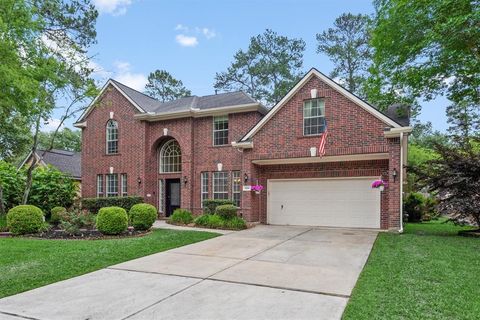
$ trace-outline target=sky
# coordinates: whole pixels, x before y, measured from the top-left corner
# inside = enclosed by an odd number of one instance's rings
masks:
[[[93,56],[92,65],[96,71],[95,76],[102,85],[109,78],[113,78],[142,92],[147,80],[148,74],[157,69],[167,70],[176,78],[183,81],[184,85],[195,95],[206,95],[214,93],[213,85],[215,73],[226,70],[238,49],[247,49],[250,37],[260,34],[268,28],[291,38],[302,38],[307,43],[303,67],[305,72],[314,67],[327,74],[332,70],[333,64],[326,56],[316,53],[316,42],[315,35],[332,26],[335,18],[345,12],[371,14],[373,10],[371,0],[323,0],[311,1],[307,0],[217,1],[195,1],[123,0],[92,0],[100,14],[97,21],[97,44],[90,48],[89,53]],[[446,122],[445,111],[448,101],[442,97],[432,102],[422,104],[422,112],[419,118],[422,122],[431,121],[434,129],[445,131],[448,126]],[[54,118],[44,129],[48,130],[58,121]],[[71,126],[73,119],[67,122],[67,126]]]

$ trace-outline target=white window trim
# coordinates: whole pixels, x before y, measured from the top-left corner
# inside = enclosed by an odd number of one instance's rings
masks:
[[[303,136],[308,137],[316,136],[320,136],[324,133],[323,132],[314,134],[305,134],[305,119],[321,118],[325,119],[325,102],[323,98],[317,98],[313,99],[303,100],[302,117],[302,127],[303,133],[302,131]],[[313,116],[305,117],[305,103],[313,100],[318,100],[323,101],[323,108],[324,114],[321,116]]]
[[[171,139],[171,140],[165,142],[161,148],[160,148],[158,156],[158,166],[159,164],[158,172],[163,174],[164,173],[181,173],[182,171],[182,156],[181,149],[179,143],[175,139]],[[163,158],[163,153],[168,146],[173,143],[177,144],[180,151],[179,152],[179,164],[180,170],[178,171],[164,171]]]
[[[106,197],[117,197],[119,196],[118,183],[118,174],[114,174],[116,173],[112,174],[107,174],[106,183],[106,193],[105,191]],[[109,178],[115,176],[116,176],[116,186],[117,192],[110,192],[109,189],[110,184],[109,183]]]
[[[209,172],[201,172],[201,182],[200,205],[201,203],[200,207],[203,208],[203,201],[207,199],[208,199],[209,195]],[[204,192],[204,188],[206,188],[206,192]],[[206,196],[204,199],[204,195],[206,194]],[[203,178],[206,177],[206,179]]]
[[[229,199],[229,185],[228,181],[229,175],[227,171],[215,171],[217,172],[213,172],[212,179],[212,193],[213,199],[225,199]],[[216,182],[215,175],[220,174],[221,174],[225,176],[227,180],[225,185],[226,187],[226,192],[216,192],[215,189],[215,180]],[[215,195],[216,194],[226,194],[226,198],[216,198]]]
[[[235,201],[234,196],[236,194],[240,195],[239,196],[239,206],[236,207],[240,208],[242,204],[242,200],[241,181],[241,172],[237,170],[231,172],[231,189],[232,197],[231,195],[232,201]],[[237,178],[239,179],[238,186],[238,191],[236,191],[234,190],[235,184],[235,179],[234,175],[238,173],[238,177]]]
[[[158,194],[158,210],[160,213],[164,213],[165,199],[165,184],[163,179],[159,179]]]
[[[103,197],[105,196],[104,183],[104,176],[102,174],[98,174],[97,177],[97,189],[96,196],[99,197]],[[99,192],[99,191],[101,187],[102,192]]]
[[[107,122],[106,129],[106,141],[105,139],[106,146],[105,144],[106,150],[106,154],[118,154],[119,152],[119,137],[118,122],[112,119],[111,119]],[[115,140],[109,140],[109,124],[111,123],[115,123],[117,132],[117,139]],[[108,146],[109,142],[112,142],[115,141],[117,142],[117,148],[116,152],[109,152],[109,150]]]
[[[212,128],[213,126],[212,135],[212,145],[215,146],[228,146],[229,144],[229,119],[228,115],[224,115],[222,116],[215,116],[213,117],[213,121]],[[227,131],[227,143],[225,144],[215,144],[215,134],[216,132],[220,132],[222,131]],[[218,119],[226,119],[228,128],[227,129],[217,130],[215,128],[215,121]]]
[[[120,193],[122,197],[127,196],[128,196],[128,186],[127,182],[128,182],[127,174],[126,173],[122,173],[120,177],[120,188],[119,195]],[[125,192],[124,190],[125,188]]]

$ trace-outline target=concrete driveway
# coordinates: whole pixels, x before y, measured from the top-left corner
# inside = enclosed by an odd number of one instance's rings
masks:
[[[0,300],[0,319],[68,319],[339,319],[360,273],[367,259],[377,235],[375,231],[261,225],[252,229],[228,234],[220,237],[130,261],[88,274]]]

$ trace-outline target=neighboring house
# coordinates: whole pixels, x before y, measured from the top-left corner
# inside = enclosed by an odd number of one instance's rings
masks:
[[[82,178],[81,169],[81,153],[64,150],[52,149],[48,151],[37,149],[35,156],[37,160],[37,165],[42,166],[51,165],[55,167],[60,171],[70,176],[79,183],[79,196],[81,196],[81,182]],[[31,151],[22,163],[21,163],[20,167],[28,165],[32,163],[32,153]]]
[[[357,97],[315,69],[311,69],[270,111],[241,91],[201,97],[194,96],[163,103],[110,79],[96,98],[74,126],[82,128],[82,176],[84,197],[94,197],[139,195],[158,208],[159,216],[169,216],[175,208],[182,207],[200,214],[202,199],[233,199],[239,207],[241,215],[249,221],[278,224],[392,229],[401,230],[402,182],[404,178],[403,166],[406,162],[407,136],[411,128],[400,124]],[[326,122],[329,127],[324,157],[318,156],[318,148]],[[370,188],[372,181],[380,178],[390,183],[384,191]],[[259,194],[248,190],[248,186],[260,184],[266,188]]]

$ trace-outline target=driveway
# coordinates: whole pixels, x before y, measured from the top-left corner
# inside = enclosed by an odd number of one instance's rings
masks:
[[[261,225],[252,229],[230,233],[220,237],[130,261],[91,273],[0,300],[0,319],[19,320],[18,316],[29,319],[256,319],[340,319],[352,290],[370,252],[377,235],[375,231]]]

